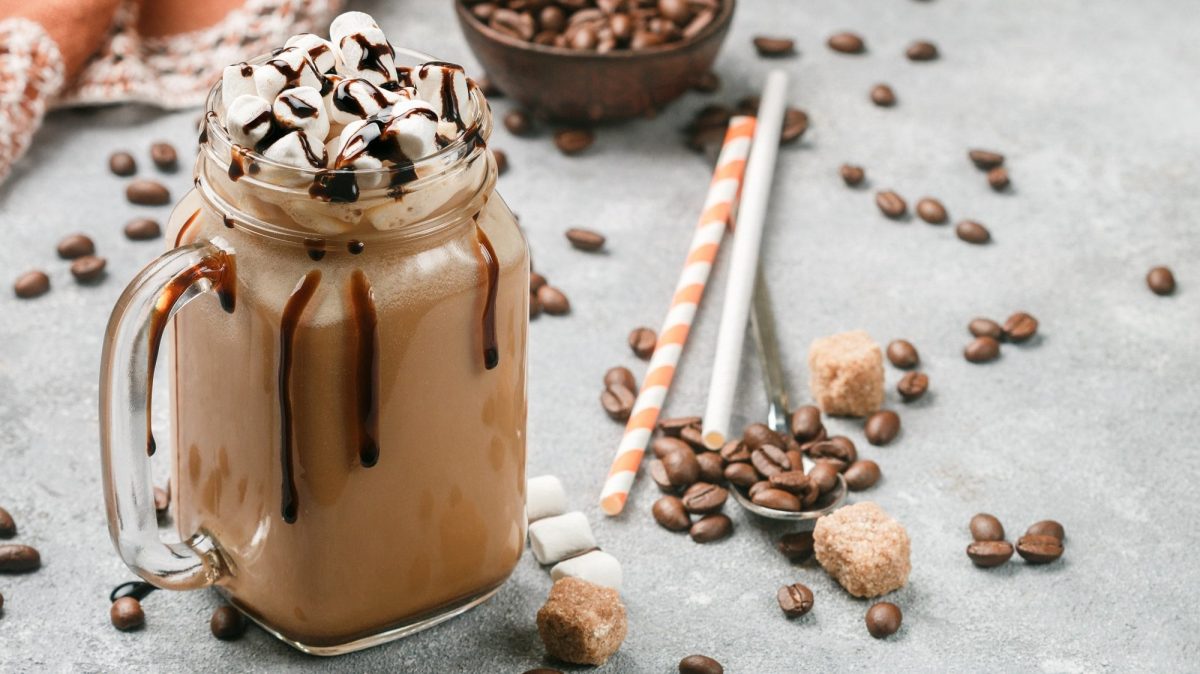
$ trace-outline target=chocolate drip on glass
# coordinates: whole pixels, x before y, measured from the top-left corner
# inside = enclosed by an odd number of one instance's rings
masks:
[[[314,261],[320,261],[326,254],[324,239],[310,238],[306,238],[304,243],[308,256]]]
[[[375,466],[379,457],[379,354],[378,318],[372,289],[363,270],[355,270],[351,276],[350,296],[357,339],[355,376],[357,401],[359,458],[364,467]]]
[[[294,448],[295,436],[293,426],[293,404],[291,390],[292,371],[294,358],[295,334],[304,311],[320,283],[322,273],[318,270],[312,270],[304,276],[288,298],[281,316],[278,381],[280,406],[281,434],[282,503],[281,510],[284,521],[290,524],[295,522],[298,514],[298,497],[293,474]]]
[[[482,316],[482,333],[484,365],[486,369],[494,369],[499,363],[499,355],[496,331],[496,302],[499,278],[499,266],[496,254],[491,242],[478,223],[478,215],[475,215],[475,232],[479,253],[487,275],[487,286],[484,310]]]

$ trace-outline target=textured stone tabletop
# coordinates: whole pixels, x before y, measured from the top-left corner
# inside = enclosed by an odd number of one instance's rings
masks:
[[[1182,671],[1200,659],[1200,564],[1196,562],[1200,423],[1200,233],[1200,175],[1199,4],[1172,0],[931,0],[742,0],[716,69],[725,84],[716,95],[690,94],[655,119],[599,129],[596,145],[579,159],[560,156],[548,138],[514,139],[499,127],[492,142],[511,158],[500,188],[526,228],[539,270],[571,296],[571,316],[537,318],[531,329],[529,475],[558,474],[604,546],[624,563],[630,637],[602,672],[670,672],[687,653],[711,654],[731,672],[860,671]],[[678,130],[695,110],[714,100],[730,103],[758,88],[769,64],[792,74],[791,100],[812,116],[808,136],[781,154],[764,246],[793,398],[807,401],[805,353],[813,337],[861,327],[881,342],[906,337],[919,347],[932,390],[919,404],[903,405],[892,390],[901,373],[888,367],[889,406],[901,411],[904,431],[888,448],[869,447],[858,422],[830,421],[883,467],[884,481],[855,500],[874,499],[909,528],[913,569],[908,586],[891,597],[905,611],[902,631],[884,642],[869,638],[862,621],[869,603],[849,597],[814,564],[791,566],[772,547],[782,529],[753,520],[730,503],[734,537],[705,547],[657,527],[648,513],[657,489],[642,478],[623,517],[606,519],[594,503],[622,427],[606,418],[597,401],[603,371],[618,363],[641,369],[624,342],[629,328],[660,323],[706,187],[707,164],[680,145]],[[24,302],[0,291],[0,503],[17,517],[22,541],[40,548],[44,567],[34,575],[1,576],[0,671],[377,671],[518,673],[545,663],[533,619],[551,583],[529,554],[496,598],[462,617],[400,642],[332,660],[305,657],[253,627],[240,642],[219,642],[208,634],[215,593],[156,593],[145,600],[146,629],[122,634],[109,626],[107,593],[130,575],[112,549],[104,522],[97,443],[97,378],[104,323],[122,287],[162,244],[127,242],[120,226],[135,214],[165,218],[169,210],[130,206],[105,160],[113,149],[132,149],[149,176],[149,142],[168,138],[190,157],[197,110],[169,114],[124,107],[55,113],[0,193],[0,261],[6,284],[27,267],[47,268],[55,286],[47,297]],[[1015,536],[1039,518],[1058,518],[1068,530],[1067,554],[1056,564],[975,570],[964,555],[969,517],[980,510],[995,513]],[[474,66],[447,0],[360,3],[375,14],[394,42]],[[668,404],[671,414],[698,414],[703,408],[726,269],[719,265]],[[992,245],[969,247],[948,228],[881,218],[871,195],[883,188],[941,198],[953,219],[975,218],[992,228]],[[1025,309],[1041,320],[1040,336],[984,366],[965,363],[966,323],[979,314],[999,319]],[[77,230],[90,234],[110,264],[105,283],[78,287],[53,252],[60,236]],[[969,146],[1005,152],[1014,189],[997,195],[965,158]],[[811,615],[789,622],[774,603],[777,586],[800,580],[817,595]],[[795,36],[800,55],[768,64],[755,55],[750,37],[763,33]],[[737,423],[756,419],[764,406],[758,374],[747,367],[738,392]],[[561,234],[570,225],[595,228],[610,236],[604,255],[573,251]],[[1171,265],[1181,285],[1173,297],[1152,296],[1143,276],[1155,264]],[[869,53],[846,57],[824,47],[826,36],[847,28],[866,37]],[[943,58],[914,64],[902,56],[910,40],[936,41]],[[843,186],[836,168],[846,161],[865,165],[870,185],[857,191]],[[877,82],[890,82],[900,99],[892,110],[871,106],[866,93]],[[189,187],[188,166],[167,180],[177,198]]]

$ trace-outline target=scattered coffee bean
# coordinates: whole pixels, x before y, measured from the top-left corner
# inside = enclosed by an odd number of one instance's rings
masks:
[[[698,481],[700,469],[699,464],[693,452],[672,452],[661,459],[669,480],[674,487],[687,487]]]
[[[691,526],[689,533],[694,542],[703,544],[716,541],[726,537],[732,533],[733,524],[730,518],[723,514],[712,514],[702,517]]]
[[[718,90],[721,84],[719,76],[715,73],[711,71],[707,71],[694,79],[692,83],[692,89],[702,93],[712,93]]]
[[[788,107],[785,112],[783,128],[781,134],[781,143],[789,143],[797,140],[802,137],[807,130],[809,123],[809,119],[806,112],[798,108]]]
[[[850,32],[840,32],[829,37],[827,41],[828,46],[833,50],[841,53],[852,54],[858,54],[865,51],[865,41],[857,34]]]
[[[692,522],[682,501],[678,496],[667,495],[656,500],[652,506],[652,514],[656,522],[661,526],[671,531],[685,531],[691,528]]]
[[[1003,338],[1004,334],[1002,326],[998,323],[990,319],[980,317],[972,320],[968,325],[968,329],[971,334],[976,337],[990,337],[994,339],[999,340]]]
[[[976,363],[984,363],[992,361],[999,357],[1000,353],[1000,344],[995,338],[984,336],[975,338],[964,350],[964,356],[969,362]]]
[[[1060,558],[1063,553],[1062,540],[1052,535],[1027,534],[1019,539],[1016,546],[1017,553],[1030,564],[1044,564],[1053,562]]]
[[[635,355],[642,360],[649,360],[655,349],[657,342],[657,337],[655,331],[649,328],[643,327],[637,327],[631,331],[628,337],[628,344]]]
[[[695,456],[700,466],[700,481],[715,484],[720,483],[724,478],[725,462],[719,453],[710,451],[705,451]]]
[[[926,393],[929,383],[929,379],[927,375],[921,372],[910,372],[905,374],[897,384],[897,391],[905,402],[911,402],[920,398]]]
[[[562,129],[554,133],[554,143],[561,153],[570,156],[580,154],[592,145],[594,141],[594,135],[591,130],[583,129]]]
[[[830,492],[838,485],[839,467],[833,462],[825,460],[821,460],[816,462],[808,474],[809,478],[817,485],[820,494],[825,494]]]
[[[106,258],[90,255],[85,255],[74,260],[70,266],[70,272],[78,282],[87,284],[99,281],[104,275],[106,264]]]
[[[946,222],[948,216],[946,210],[939,200],[928,197],[919,200],[916,205],[916,214],[923,220],[931,224],[942,224]]]
[[[979,513],[972,517],[970,521],[969,527],[973,540],[978,541],[1002,541],[1005,537],[1005,532],[1002,524],[995,516],[985,513]]]
[[[128,239],[136,241],[155,239],[161,237],[161,227],[157,221],[149,218],[135,218],[127,223],[124,228],[124,234]]]
[[[845,184],[852,187],[860,185],[865,178],[865,171],[861,166],[847,164],[843,164],[839,170],[841,176]]]
[[[763,507],[778,510],[793,512],[799,512],[802,508],[802,502],[797,496],[786,491],[779,489],[771,488],[769,487],[758,490],[751,498],[752,502]]]
[[[878,639],[887,637],[897,632],[900,628],[902,620],[902,613],[898,606],[889,602],[879,602],[870,607],[865,618],[867,629],[871,636]]]
[[[0,507],[0,539],[9,539],[14,537],[17,532],[17,527],[14,519],[7,509]]]
[[[210,620],[210,628],[214,637],[221,640],[235,640],[241,637],[246,629],[246,621],[243,615],[235,607],[224,605],[214,610]]]
[[[803,616],[812,609],[814,601],[813,593],[808,587],[800,583],[795,583],[780,588],[777,593],[777,601],[781,610],[790,618]]]
[[[597,251],[603,248],[606,238],[601,234],[591,230],[580,228],[572,228],[567,230],[565,234],[571,245],[576,249],[591,252]]]
[[[794,40],[787,38],[763,36],[759,36],[752,39],[754,46],[760,56],[767,57],[780,57],[793,55],[795,46]]]
[[[117,629],[123,631],[128,631],[140,628],[144,625],[145,616],[140,603],[136,598],[129,596],[119,598],[113,602],[110,608],[110,619],[113,626]]]
[[[782,437],[772,429],[765,424],[760,422],[748,424],[743,431],[743,435],[742,440],[751,451],[756,450],[766,445],[771,445],[775,447],[782,447],[784,443]]]
[[[899,434],[901,424],[900,417],[892,410],[880,410],[870,415],[865,422],[864,431],[866,438],[872,444],[878,446],[889,444]]]
[[[620,384],[611,384],[601,393],[601,404],[608,416],[617,421],[627,421],[631,413],[636,397],[632,390]]]
[[[892,88],[886,84],[878,84],[871,89],[870,96],[871,101],[876,105],[880,107],[893,107],[898,100]]]
[[[504,97],[503,91],[499,89],[495,82],[485,75],[475,79],[476,84],[482,93],[489,99],[495,99]]]
[[[22,573],[37,570],[40,566],[40,555],[37,549],[27,545],[17,544],[0,544],[0,573]]]
[[[1026,535],[1040,535],[1051,536],[1061,540],[1065,540],[1065,531],[1063,527],[1059,522],[1052,520],[1043,520],[1032,525],[1026,530]]]
[[[1010,316],[1006,321],[1003,328],[1006,337],[1009,341],[1016,342],[1022,342],[1028,340],[1036,334],[1038,327],[1038,320],[1031,315],[1025,312],[1017,312]]]
[[[702,423],[702,418],[697,416],[690,416],[688,417],[678,417],[662,419],[658,422],[658,429],[665,435],[678,438],[683,429],[692,426],[700,426]],[[631,390],[637,386],[630,386]],[[632,372],[629,377],[632,379]]]
[[[622,366],[618,366],[609,369],[605,374],[603,380],[606,387],[614,385],[620,385],[631,391],[637,390],[636,380],[633,374],[629,369]]]
[[[539,273],[530,271],[530,291],[535,292],[547,283],[546,277]]]
[[[542,306],[543,310],[548,314],[553,315],[564,315],[570,312],[570,304],[568,298],[558,289],[549,285],[543,285],[537,291],[537,297]]]
[[[533,130],[533,124],[531,116],[526,112],[522,110],[513,110],[506,114],[503,119],[503,123],[506,129],[512,134],[518,136],[527,136],[531,134]]]
[[[792,562],[800,562],[806,560],[813,554],[814,546],[813,532],[809,531],[786,534],[782,536],[777,546],[780,552]]]
[[[689,445],[676,437],[663,436],[653,440],[650,446],[652,451],[657,458],[661,459],[671,452],[681,451],[691,453],[692,449]]]
[[[1014,550],[1012,544],[1003,540],[978,540],[969,544],[966,551],[968,556],[974,565],[981,568],[990,568],[1002,565],[1011,558]]]
[[[724,670],[721,664],[714,659],[707,656],[698,655],[690,655],[682,659],[678,666],[679,674],[724,674]]]
[[[907,58],[912,61],[929,61],[937,59],[940,56],[936,45],[931,42],[925,41],[916,41],[907,48],[905,53]]]
[[[162,171],[171,172],[177,169],[178,165],[178,158],[176,150],[174,146],[164,141],[160,141],[152,144],[150,148],[150,156],[153,163]]]
[[[796,440],[802,443],[816,439],[825,431],[821,418],[820,409],[813,405],[805,405],[797,408],[793,413],[791,419],[791,428]]]
[[[81,233],[76,233],[65,237],[57,244],[57,253],[60,258],[72,260],[87,255],[92,255],[95,251],[95,245],[92,239]]]
[[[907,210],[907,205],[904,199],[894,191],[888,190],[877,192],[875,199],[876,204],[882,213],[889,218],[896,219],[904,216]]]
[[[170,203],[170,194],[166,186],[157,181],[146,179],[135,179],[126,186],[126,197],[129,202],[140,205],[164,205]]]
[[[1172,294],[1176,287],[1176,282],[1172,272],[1167,266],[1158,266],[1151,269],[1146,276],[1146,282],[1149,288],[1157,295],[1163,296]]]
[[[136,161],[130,153],[122,151],[118,151],[110,155],[109,160],[109,167],[111,172],[119,176],[130,176],[136,173],[137,169]]]
[[[919,356],[917,350],[908,340],[898,339],[890,342],[887,347],[886,354],[889,360],[894,366],[902,369],[906,369],[914,367],[919,363]]]
[[[507,171],[509,164],[507,154],[502,150],[494,148],[491,151],[497,170],[497,175],[504,175]]]
[[[955,232],[958,238],[968,243],[975,244],[984,244],[990,241],[990,232],[984,225],[978,222],[970,220],[965,220],[960,222],[956,225]]]
[[[996,191],[1004,191],[1010,184],[1010,179],[1007,170],[1003,167],[997,167],[988,171],[986,178],[989,185]]]
[[[30,299],[38,297],[49,291],[50,287],[50,281],[48,275],[39,270],[31,270],[18,277],[14,283],[14,292],[17,297],[23,299]]]
[[[975,166],[982,170],[989,170],[1001,166],[1004,161],[1004,156],[999,153],[991,151],[979,149],[971,149],[968,153],[968,157]]]
[[[742,462],[737,462],[726,465],[723,473],[726,480],[735,486],[747,489],[760,480],[753,466],[748,463]]]
[[[703,482],[697,482],[686,490],[682,497],[682,501],[685,508],[689,513],[700,515],[711,514],[722,509],[727,499],[728,494],[727,490],[717,485]],[[715,456],[710,453],[704,456]]]
[[[862,491],[872,487],[881,479],[881,470],[877,463],[871,460],[861,459],[848,466],[844,474],[848,488],[852,491]]]

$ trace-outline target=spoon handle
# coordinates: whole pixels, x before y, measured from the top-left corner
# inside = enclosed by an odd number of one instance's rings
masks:
[[[766,281],[760,264],[757,270],[751,313],[751,323],[768,401],[767,424],[774,430],[780,433],[790,433],[788,395],[783,375],[775,322]]]

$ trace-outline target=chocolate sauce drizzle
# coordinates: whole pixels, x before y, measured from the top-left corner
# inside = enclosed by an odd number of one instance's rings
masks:
[[[284,91],[278,98],[291,110],[293,114],[300,118],[310,118],[314,116],[318,113],[318,109],[298,97],[289,91]],[[270,116],[270,112],[264,112],[251,123],[256,122],[264,115]]]
[[[343,38],[343,44],[346,39],[352,39],[360,46],[362,54],[358,64],[358,70],[370,70],[380,73],[390,80],[393,75],[382,62],[382,56],[394,57],[394,51],[390,43],[374,44],[368,41],[365,36],[360,33],[356,33]]]
[[[298,512],[298,497],[292,468],[294,453],[293,405],[291,387],[295,334],[304,310],[315,293],[321,281],[321,271],[314,270],[307,273],[300,281],[286,302],[281,319],[278,380],[278,392],[280,403],[281,432],[282,504],[281,511],[284,522],[295,523]]]
[[[486,268],[487,278],[487,287],[484,310],[482,316],[482,332],[484,365],[486,369],[494,369],[499,363],[499,355],[496,331],[496,301],[498,289],[499,266],[493,246],[483,229],[478,224],[478,213],[475,217],[475,234],[481,260]]]
[[[442,119],[454,123],[459,132],[465,131],[466,127],[454,90],[454,79],[453,72],[463,72],[462,66],[442,61],[434,61],[420,65],[419,77],[423,79],[427,76],[430,67],[438,67],[442,69],[442,79],[440,89],[440,95],[442,107]]]
[[[350,296],[357,336],[356,365],[356,377],[358,424],[358,442],[360,463],[365,467],[375,466],[379,457],[379,411],[378,407],[379,373],[379,357],[378,320],[372,289],[363,270],[356,270],[351,274]]]
[[[356,240],[350,240],[347,244],[347,249],[350,254],[355,255],[361,254],[365,250],[365,245],[362,241]]]
[[[422,116],[437,122],[437,114],[425,108],[412,108],[390,120],[368,119],[347,141],[342,150],[334,160],[332,168],[318,171],[308,193],[315,199],[337,203],[350,203],[358,200],[359,189],[353,169],[347,168],[365,154],[394,163],[390,187],[397,189],[417,178],[413,162],[403,151],[394,133],[389,132],[387,128],[391,121],[414,116]]]
[[[381,108],[388,107],[388,100],[381,91],[367,80],[355,78],[341,80],[334,86],[331,100],[337,110],[363,118],[369,115],[356,97],[350,92],[351,85],[364,90],[366,94]]]

